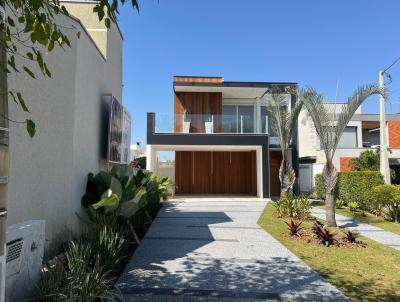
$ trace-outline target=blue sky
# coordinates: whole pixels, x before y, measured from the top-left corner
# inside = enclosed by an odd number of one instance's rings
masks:
[[[338,100],[345,100],[358,85],[378,82],[378,69],[386,67],[400,55],[400,0],[338,0],[332,1],[310,0],[282,0],[278,1],[256,0],[241,1],[237,0],[141,0],[139,15],[127,4],[120,12],[119,23],[124,36],[123,63],[123,102],[132,114],[132,142],[146,143],[146,112],[173,114],[173,99],[172,80],[173,75],[223,76],[226,81],[270,81],[297,82],[301,85],[314,87],[331,99],[335,98],[337,81],[339,81]],[[400,85],[400,63],[390,70],[394,82],[387,86],[391,91],[390,101],[394,104],[386,107],[388,111],[400,112]],[[377,98],[372,98],[362,106],[365,113],[378,112]]]

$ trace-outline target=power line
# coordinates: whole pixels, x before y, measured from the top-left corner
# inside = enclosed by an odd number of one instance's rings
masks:
[[[385,69],[383,71],[385,74],[387,70],[388,70],[400,61],[400,57],[398,57],[394,62]]]

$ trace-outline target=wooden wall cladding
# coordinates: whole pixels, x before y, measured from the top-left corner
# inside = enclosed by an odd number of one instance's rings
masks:
[[[280,166],[282,159],[282,155],[281,151],[270,151],[270,172],[269,176],[270,180],[270,196],[280,196],[280,187],[279,172]]]
[[[368,129],[379,128],[380,126],[380,122],[376,121],[362,121],[362,128],[364,129]]]
[[[224,80],[224,78],[220,77],[194,77],[178,76],[174,76],[174,82],[180,82],[205,83],[222,83]]]
[[[176,151],[176,158],[175,178],[176,184],[176,194],[210,194],[257,195],[256,157],[256,151],[242,152],[204,152]]]
[[[184,111],[187,110],[191,116],[191,124],[190,133],[205,133],[205,119],[208,114],[217,115],[222,115],[222,93],[218,92],[174,92],[174,132],[182,132],[182,124]],[[220,132],[220,124],[216,119],[214,122],[214,132]]]

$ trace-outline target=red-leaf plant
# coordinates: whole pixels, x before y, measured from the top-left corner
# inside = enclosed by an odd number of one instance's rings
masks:
[[[326,246],[328,246],[332,244],[335,241],[334,236],[337,234],[330,231],[326,228],[324,226],[321,222],[317,221],[316,221],[312,229],[317,236],[318,240],[323,244]]]

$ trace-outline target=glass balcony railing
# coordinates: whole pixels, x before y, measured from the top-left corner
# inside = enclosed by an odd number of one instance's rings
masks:
[[[199,115],[195,114],[183,115],[177,115],[155,114],[155,133],[176,133],[199,134],[269,134],[270,144],[279,144],[279,139],[275,134],[268,120],[268,115],[258,120],[252,116],[240,115],[215,115],[211,114],[207,115]]]

